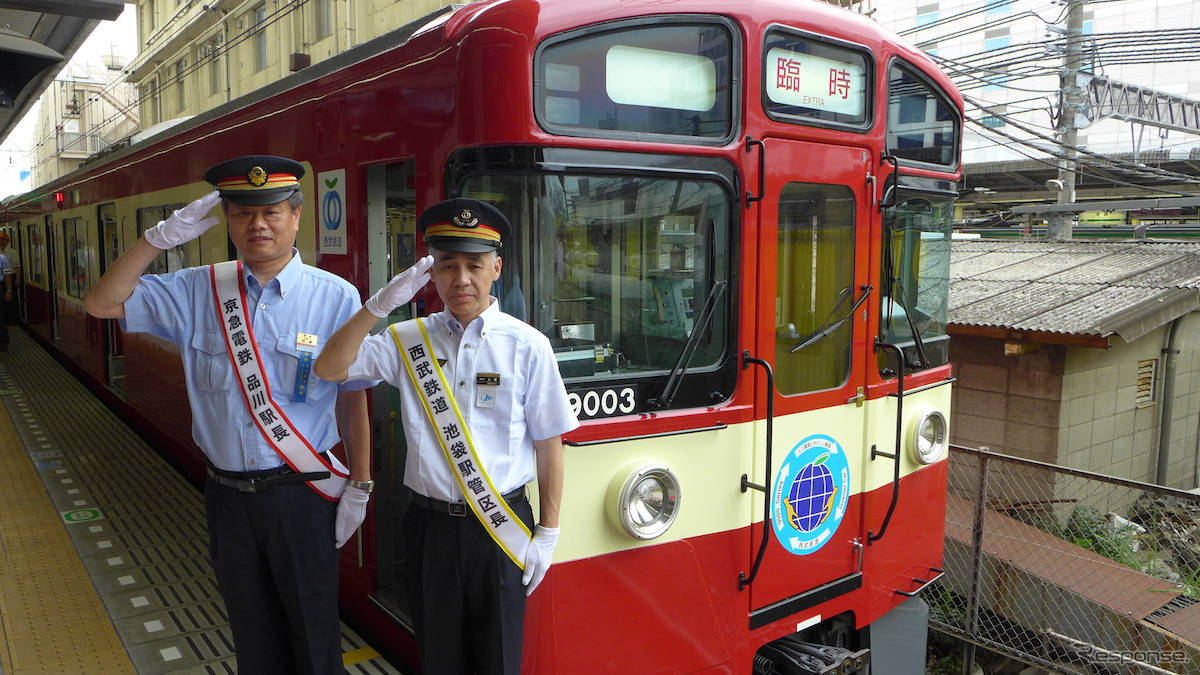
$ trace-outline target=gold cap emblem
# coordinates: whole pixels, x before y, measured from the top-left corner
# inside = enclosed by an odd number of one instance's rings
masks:
[[[458,216],[451,219],[456,227],[470,228],[478,227],[479,223],[478,219],[470,209],[463,209]]]
[[[247,176],[250,183],[256,187],[260,187],[266,183],[268,179],[268,175],[266,171],[258,166],[254,166],[249,172]]]

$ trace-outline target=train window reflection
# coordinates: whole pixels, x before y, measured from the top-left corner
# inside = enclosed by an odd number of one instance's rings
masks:
[[[670,372],[696,328],[695,318],[714,284],[729,280],[729,197],[716,183],[601,175],[476,176],[467,180],[462,195],[493,202],[515,223],[515,237],[502,248],[503,276],[493,289],[505,311],[534,325],[551,339],[562,375],[569,379]],[[695,335],[696,348],[687,368],[688,374],[713,369],[725,355],[729,305],[726,293],[718,302],[714,318]]]
[[[884,212],[885,237],[883,244],[880,330],[884,341],[904,348],[906,370],[943,365],[948,361],[948,339],[946,333],[951,235],[953,220],[953,199],[949,196],[902,193],[899,203]],[[880,368],[887,375],[894,374],[896,366],[892,352],[880,351]]]
[[[790,183],[781,191],[779,207],[776,308],[776,387],[785,395],[835,388],[845,382],[850,373],[852,337],[851,322],[837,324],[854,306],[855,205],[853,191],[845,186]]]

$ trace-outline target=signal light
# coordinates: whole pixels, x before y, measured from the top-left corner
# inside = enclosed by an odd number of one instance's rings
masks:
[[[65,202],[65,194],[62,192],[55,192],[54,196],[56,207],[62,208]]]

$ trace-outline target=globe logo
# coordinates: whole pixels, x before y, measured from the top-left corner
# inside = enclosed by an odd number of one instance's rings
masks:
[[[837,489],[830,471],[823,464],[830,458],[826,452],[816,461],[803,467],[791,487],[787,501],[789,520],[793,526],[803,532],[812,532],[824,521],[831,511]]]
[[[850,490],[849,460],[838,442],[830,436],[819,434],[807,437],[793,448],[786,456],[776,478],[772,495],[772,524],[778,542],[790,553],[797,555],[807,555],[821,549],[832,537],[845,514]]]

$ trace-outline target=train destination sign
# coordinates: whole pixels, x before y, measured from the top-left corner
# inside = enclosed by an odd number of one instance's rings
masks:
[[[864,114],[866,97],[866,78],[863,66],[855,63],[830,59],[780,48],[772,48],[767,52],[766,67],[763,74],[767,97],[775,103],[861,118]]]

